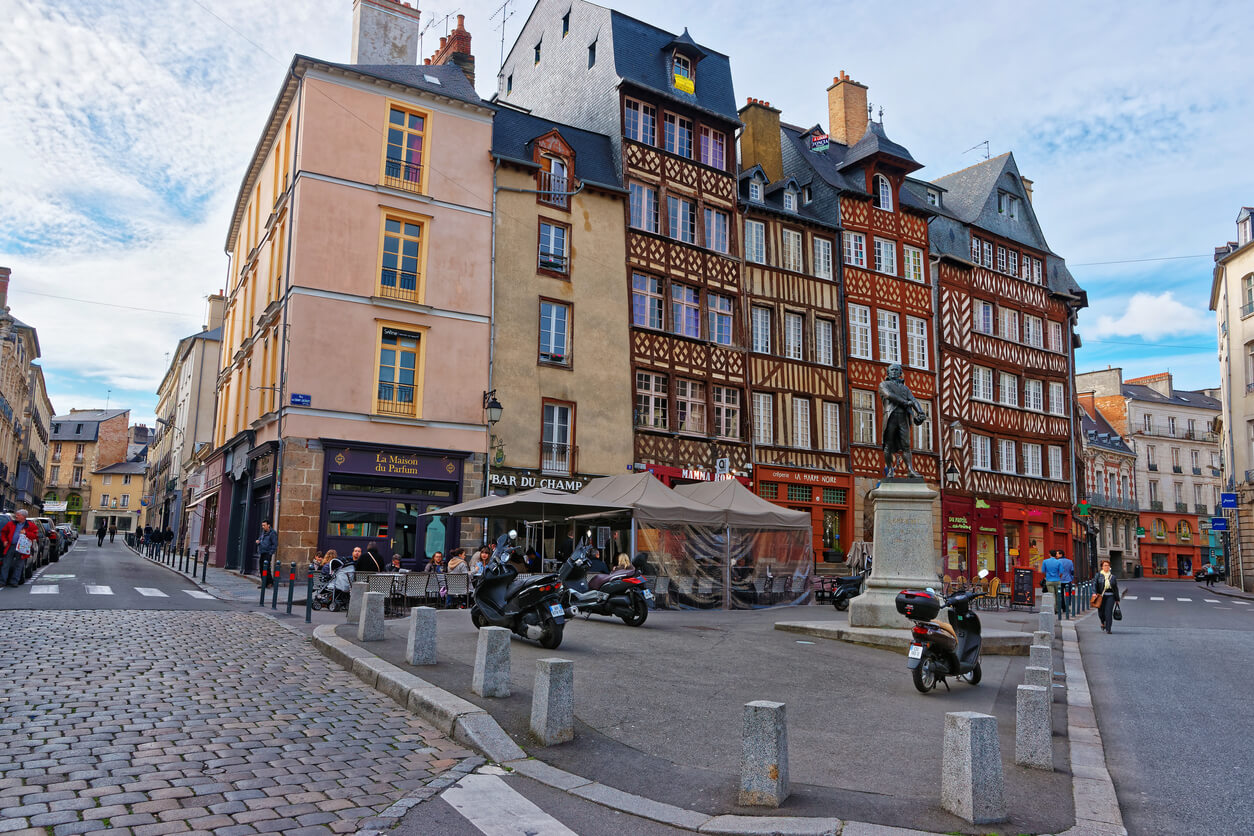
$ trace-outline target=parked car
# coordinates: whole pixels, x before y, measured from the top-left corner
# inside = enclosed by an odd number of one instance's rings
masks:
[[[1204,582],[1206,578],[1207,565],[1202,565],[1194,574],[1195,581],[1200,582]],[[1224,566],[1217,565],[1215,568],[1215,581],[1226,581],[1226,570]]]
[[[49,540],[49,548],[46,562],[58,561],[68,548],[68,542],[65,538],[63,533],[52,519],[47,517],[36,517],[35,519],[38,524],[47,528]]]
[[[77,531],[73,525],[67,523],[63,523],[56,526],[57,529],[62,532],[66,544],[65,548],[66,552],[77,540]]]

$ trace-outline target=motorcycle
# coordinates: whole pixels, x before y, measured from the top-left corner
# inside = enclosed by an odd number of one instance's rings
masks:
[[[847,577],[836,577],[835,586],[831,594],[831,600],[835,610],[844,611],[848,609],[851,600],[861,594],[863,584],[868,574],[865,572]]]
[[[474,599],[471,609],[471,621],[477,629],[486,626],[506,627],[521,637],[536,641],[546,649],[555,649],[561,644],[565,621],[572,616],[562,605],[563,584],[557,575],[539,575],[519,578],[517,570],[506,561],[518,550],[514,542],[518,532],[512,530],[499,538],[493,553],[482,573],[474,582]]]
[[[631,568],[589,575],[594,548],[590,542],[586,542],[571,554],[559,570],[558,577],[563,583],[563,604],[574,614],[596,614],[621,618],[628,626],[641,626],[647,618],[650,604],[655,596],[647,587],[641,569],[645,559],[638,555]]]
[[[981,681],[981,625],[978,617],[971,609],[972,602],[985,594],[978,590],[964,590],[944,598],[930,588],[924,590],[903,590],[895,598],[897,611],[915,622],[911,630],[912,642],[908,652],[908,664],[916,689],[927,694],[940,682],[949,690],[946,677],[958,677],[973,686]],[[941,609],[948,609],[947,625],[934,621]],[[980,579],[987,577],[988,570],[979,572]]]

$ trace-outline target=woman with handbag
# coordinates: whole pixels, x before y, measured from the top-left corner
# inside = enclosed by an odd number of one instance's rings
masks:
[[[1099,619],[1103,630],[1109,634],[1111,630],[1120,597],[1117,581],[1111,570],[1111,564],[1109,560],[1101,560],[1101,569],[1094,582],[1095,597],[1100,597],[1098,608]]]

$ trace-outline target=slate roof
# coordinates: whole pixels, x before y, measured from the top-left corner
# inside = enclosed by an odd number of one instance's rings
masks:
[[[738,173],[739,202],[742,208],[767,212],[788,219],[798,219],[833,230],[840,230],[839,225],[833,223],[807,205],[802,203],[800,181],[792,175],[786,175],[780,180],[773,183],[768,183],[765,173],[759,164]],[[763,190],[763,201],[750,201],[748,197],[748,184],[754,173],[760,174],[762,179],[766,184]],[[784,188],[790,183],[797,187],[796,210],[786,210],[783,205]]]
[[[1128,455],[1136,455],[1100,412],[1095,415],[1091,415],[1086,408],[1080,405],[1081,427],[1088,445],[1099,447],[1112,451]]]
[[[309,61],[406,85],[429,93],[488,108],[494,107],[479,97],[463,71],[454,65],[380,65],[340,64],[298,55],[297,59],[303,58]],[[431,82],[428,77],[437,80]]]
[[[664,96],[722,117],[737,125],[741,124],[737,112],[729,60],[726,55],[697,45],[690,37],[678,36],[611,9],[612,36],[615,70],[619,77]],[[695,66],[695,93],[690,95],[674,88],[670,68],[670,55],[676,44],[682,44],[681,51],[705,53]]]
[[[885,134],[882,122],[869,120],[867,132],[848,151],[841,165],[841,169],[846,169],[877,154],[886,155],[907,164],[907,167],[922,168],[921,164],[914,160],[907,149],[889,139]]]
[[[146,465],[142,462],[128,461],[113,464],[97,470],[93,471],[94,474],[143,474],[146,470]]]
[[[532,141],[554,130],[558,131],[575,153],[575,178],[585,182],[621,190],[621,183],[615,164],[615,157],[610,139],[604,135],[534,116],[506,106],[500,106],[494,118],[492,152],[495,156],[532,166]]]
[[[86,410],[53,417],[51,422],[74,423],[98,423],[127,413],[129,410],[119,409],[111,410]]]
[[[856,181],[845,176],[839,168],[848,147],[832,141],[827,151],[820,152],[810,151],[809,135],[817,130],[822,133],[821,126],[817,125],[811,128],[805,128],[781,122],[781,133],[785,141],[792,142],[802,159],[806,161],[819,177],[835,188],[860,194],[867,194],[860,180]]]
[[[1181,406],[1187,406],[1217,411],[1223,409],[1220,401],[1207,395],[1200,391],[1173,389],[1173,397],[1164,396],[1149,386],[1124,382],[1122,386],[1122,396],[1140,401]]]

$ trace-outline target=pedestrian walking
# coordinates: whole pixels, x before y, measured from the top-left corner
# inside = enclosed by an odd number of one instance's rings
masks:
[[[16,587],[24,583],[25,577],[26,563],[39,536],[38,528],[34,522],[27,519],[27,511],[19,508],[0,531],[0,585]]]
[[[109,539],[111,545],[114,541],[117,531],[116,525],[111,524],[108,529]]]
[[[277,550],[277,534],[272,528],[268,520],[261,521],[261,533],[256,542],[261,565],[266,565],[266,561],[271,560]]]
[[[1102,629],[1110,635],[1114,618],[1114,612],[1120,600],[1120,594],[1117,581],[1111,570],[1111,564],[1109,560],[1101,560],[1101,570],[1095,579],[1094,589],[1096,595],[1100,597],[1099,608],[1099,619]]]
[[[146,545],[152,542],[152,533],[153,531],[151,525],[145,525],[142,534],[142,544]]]
[[[1047,589],[1054,597],[1055,614],[1058,615],[1061,609],[1061,598],[1060,593],[1062,561],[1058,559],[1059,550],[1051,550],[1048,557],[1041,564],[1041,569]]]
[[[1214,564],[1208,564],[1205,571],[1205,579],[1207,587],[1212,587],[1214,586],[1216,574]]]
[[[98,542],[98,547],[102,547],[107,531],[105,521],[101,520],[96,533]]]
[[[1061,563],[1060,570],[1060,588],[1062,596],[1062,614],[1064,618],[1070,619],[1074,613],[1075,567],[1073,560],[1065,555],[1064,551],[1060,549],[1055,551]]]

